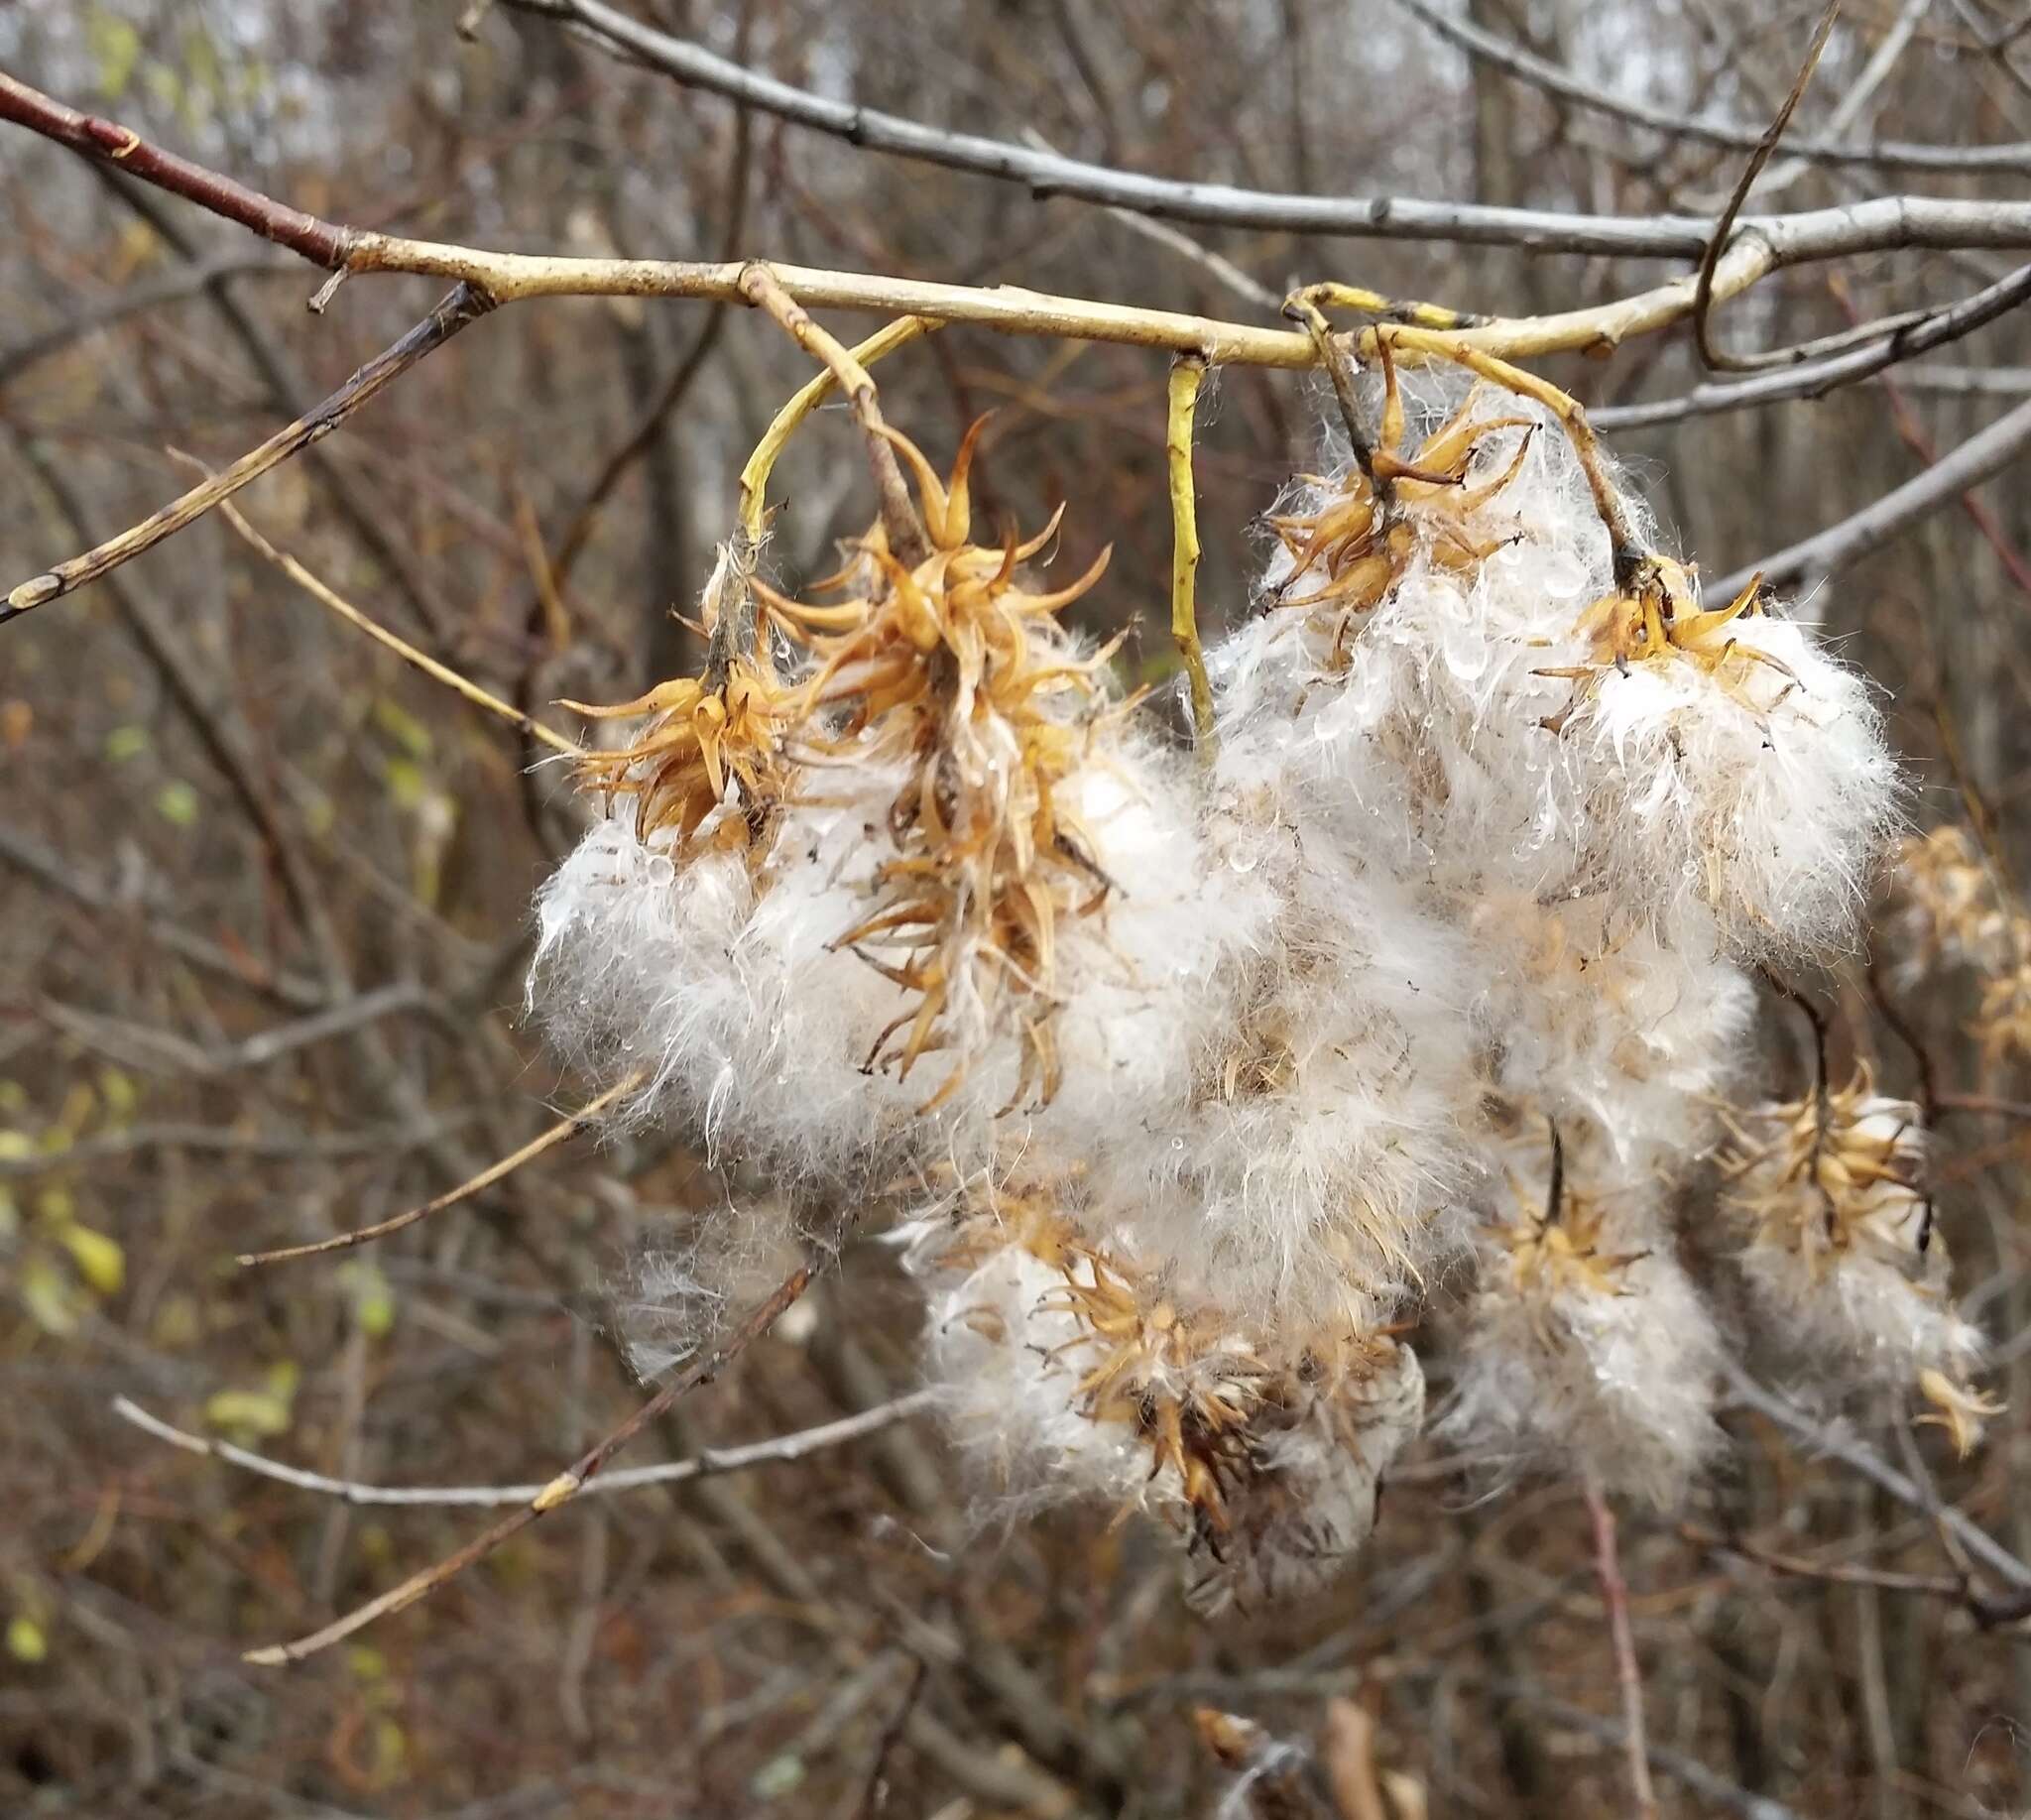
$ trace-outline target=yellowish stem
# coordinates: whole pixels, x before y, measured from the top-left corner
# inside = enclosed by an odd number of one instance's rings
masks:
[[[806,383],[778,412],[743,467],[740,478],[740,527],[752,546],[761,543],[765,527],[766,490],[776,462],[794,431],[838,387],[836,375],[829,368]],[[892,322],[850,350],[850,359],[862,370],[941,324],[923,316],[905,316]]]
[[[1201,550],[1197,529],[1192,453],[1196,403],[1205,373],[1205,360],[1188,355],[1175,360],[1169,373],[1166,450],[1174,531],[1171,631],[1188,680],[1195,736],[1201,756],[1210,759],[1213,747],[1213,702],[1197,622],[1195,584]]]
[[[294,557],[276,548],[229,502],[221,501],[216,506],[231,528],[263,556],[333,613],[428,676],[454,690],[472,704],[511,723],[528,736],[573,759],[583,754],[576,742],[550,729],[411,645],[378,624],[345,600]]]

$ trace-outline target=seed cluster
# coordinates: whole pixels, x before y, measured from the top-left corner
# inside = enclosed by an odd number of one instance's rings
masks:
[[[661,1121],[771,1183],[773,1218],[831,1231],[844,1209],[889,1207],[928,1298],[923,1357],[958,1441],[1004,1510],[1076,1497],[1152,1514],[1182,1541],[1206,1600],[1278,1598],[1331,1578],[1371,1530],[1381,1477],[1425,1422],[1423,1374],[1408,1329],[1450,1362],[1439,1430],[1498,1471],[1556,1464],[1669,1502],[1719,1444],[1713,1390],[1725,1345],[1817,1364],[1823,1378],[1915,1386],[1965,1439],[1979,1420],[1975,1335],[1948,1301],[1914,1111],[1857,1084],[1723,1119],[1757,1005],[1751,966],[1842,947],[1898,818],[1898,783],[1866,685],[1754,587],[1711,610],[1569,416],[1481,362],[1472,385],[1399,374],[1384,345],[1377,371],[1342,396],[1354,440],[1281,503],[1257,612],[1210,654],[1216,737],[1189,754],[1059,616],[1100,582],[1106,557],[1064,586],[1045,582],[1056,530],[976,544],[969,485],[979,426],[943,477],[907,439],[885,431],[914,479],[921,538],[871,531],[813,601],[777,590],[729,551],[705,596],[709,666],[613,712],[644,717],[635,742],[587,761],[586,783],[603,813],[540,896],[532,999],[563,1052],[598,1078],[645,1071],[627,1116]],[[1942,865],[1928,914],[1960,928],[1971,898]]]

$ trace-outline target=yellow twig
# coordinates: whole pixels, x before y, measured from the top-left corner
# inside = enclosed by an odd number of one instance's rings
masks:
[[[881,414],[875,382],[853,353],[817,322],[784,289],[768,266],[757,261],[744,268],[738,286],[743,299],[765,310],[807,352],[824,364],[847,397],[862,427],[877,489],[881,520],[891,554],[906,568],[913,568],[928,555],[930,545],[910,498],[888,426]]]
[[[775,465],[791,435],[837,387],[836,375],[829,369],[806,383],[778,412],[743,467],[740,478],[739,523],[751,546],[761,544],[765,528],[766,490]],[[922,316],[905,316],[892,322],[851,349],[849,358],[863,370],[900,347],[943,324]]]
[[[215,505],[231,528],[256,550],[326,608],[426,675],[454,690],[470,703],[514,725],[526,735],[570,758],[582,756],[582,748],[413,646],[367,617],[293,557],[270,544],[228,500]]]
[[[650,1071],[637,1069],[575,1113],[546,1129],[530,1143],[441,1195],[374,1225],[342,1233],[318,1242],[239,1256],[238,1264],[248,1267],[284,1262],[355,1247],[390,1235],[468,1198],[499,1181],[541,1154],[589,1127],[610,1106],[645,1083]]]
[[[1193,465],[1193,438],[1196,402],[1206,371],[1204,359],[1185,355],[1174,361],[1169,374],[1166,449],[1174,533],[1171,601],[1171,633],[1188,679],[1195,736],[1202,756],[1211,757],[1213,734],[1213,701],[1197,623],[1195,581],[1201,550],[1197,530]]]

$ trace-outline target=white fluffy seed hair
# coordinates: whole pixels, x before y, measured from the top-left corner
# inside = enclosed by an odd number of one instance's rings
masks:
[[[1283,1600],[1316,1588],[1340,1573],[1374,1527],[1380,1479],[1422,1426],[1424,1394],[1422,1369],[1410,1348],[1382,1340],[1359,1369],[1296,1392],[1252,1440],[1247,1466],[1225,1490],[1230,1523],[1216,1544],[1194,1520],[1184,1485],[1172,1464],[1153,1466],[1148,1440],[1130,1422],[1095,1419],[1081,1389],[1113,1345],[1071,1310],[1064,1273],[1017,1242],[996,1248],[955,1273],[940,1265],[935,1213],[917,1227],[914,1267],[932,1277],[923,1345],[927,1382],[940,1393],[949,1432],[990,1494],[982,1513],[1006,1519],[1078,1499],[1159,1517],[1193,1554],[1188,1572],[1193,1600],[1204,1611]],[[1155,1361],[1151,1389],[1179,1397],[1218,1396],[1224,1385],[1247,1386],[1259,1368],[1257,1346],[1237,1323],[1231,1341],[1209,1344],[1180,1366]]]
[[[1386,1349],[1372,1373],[1308,1400],[1285,1425],[1266,1436],[1258,1451],[1254,1472],[1233,1499],[1234,1535],[1217,1551],[1201,1550],[1190,1591],[1195,1608],[1206,1613],[1280,1603],[1315,1592],[1343,1574],[1375,1525],[1382,1481],[1398,1456],[1421,1433],[1425,1410],[1425,1380],[1417,1355],[1406,1345],[1385,1341]]]
[[[1489,1037],[1489,1077],[1499,1093],[1557,1122],[1576,1152],[1594,1134],[1588,1178],[1599,1190],[1645,1189],[1682,1180],[1720,1139],[1719,1099],[1738,1068],[1757,1010],[1753,985],[1738,968],[1710,954],[1719,936],[1696,942],[1681,924],[1682,946],[1668,946],[1654,929],[1602,895],[1550,904],[1508,894],[1485,899],[1468,918],[1485,985],[1475,1010]]]
[[[1186,1294],[1211,1295],[1256,1324],[1346,1325],[1363,1332],[1398,1314],[1465,1235],[1456,1215],[1473,1166],[1460,1120],[1475,1105],[1474,1035],[1465,1011],[1472,960],[1457,933],[1423,914],[1393,878],[1348,863],[1328,844],[1300,851],[1287,828],[1268,835],[1282,850],[1261,864],[1286,892],[1272,952],[1234,979],[1227,1014],[1200,1037],[1191,1092],[1135,1107],[1087,1163],[1097,1193],[1138,1257],[1175,1277]]]
[[[1747,959],[1849,946],[1872,871],[1901,818],[1898,777],[1868,685],[1795,619],[1745,616],[1728,629],[1739,649],[1717,669],[1691,657],[1601,669],[1585,687],[1541,672],[1591,662],[1577,626],[1589,605],[1617,591],[1610,543],[1569,442],[1540,407],[1484,391],[1470,410],[1481,418],[1525,415],[1538,421],[1516,476],[1463,527],[1490,554],[1464,575],[1423,551],[1377,608],[1322,633],[1312,611],[1273,605],[1215,655],[1223,718],[1223,770],[1238,784],[1270,780],[1311,797],[1354,838],[1452,891],[1510,887],[1544,894],[1613,884],[1620,899],[1671,926],[1704,906],[1731,947]],[[1264,574],[1263,597],[1302,596],[1314,582],[1279,548]],[[1523,430],[1493,431],[1477,463],[1477,478],[1505,467]],[[1426,425],[1462,398],[1465,386],[1441,379],[1424,383]],[[1624,514],[1647,537],[1649,514],[1625,495]],[[1300,492],[1295,505],[1314,508],[1332,489]],[[1558,735],[1540,724],[1574,708]]]
[[[1693,662],[1631,666],[1627,674],[1606,673],[1565,731],[1597,767],[1600,822],[1620,834],[1613,873],[1647,894],[1665,921],[1696,903],[1713,910],[1732,949],[1748,958],[1809,954],[1850,947],[1876,869],[1901,821],[1899,778],[1868,683],[1838,661],[1796,620],[1758,614],[1739,619],[1729,629],[1737,651],[1717,673]]]
[[[640,841],[627,815],[599,821],[539,894],[531,1000],[557,1049],[602,1084],[646,1065],[652,1078],[630,1104],[635,1120],[674,1120],[719,1160],[753,1160],[772,1169],[784,1190],[830,1191],[910,1158],[977,1167],[1013,1136],[1007,1108],[1021,1074],[1020,1034],[953,1011],[961,1038],[920,1058],[906,1079],[869,1061],[878,1036],[914,1012],[914,999],[862,956],[834,945],[867,917],[881,867],[896,855],[887,824],[897,774],[837,765],[812,773],[759,867],[702,839],[693,853],[673,854],[665,836]],[[1185,1103],[1195,1059],[1220,1021],[1232,966],[1268,949],[1271,901],[1247,853],[1203,828],[1180,758],[1136,734],[1110,739],[1059,788],[1060,800],[1092,838],[1097,869],[1116,885],[1093,911],[1058,919],[1055,1038],[1069,1087],[1044,1108],[1016,1109],[1013,1123],[1075,1150],[1104,1145],[1144,1106]],[[921,1114],[955,1062],[968,1064],[963,1085],[930,1117]]]
[[[1513,1226],[1541,1218],[1521,1198],[1546,1192],[1542,1177],[1522,1177],[1506,1218],[1511,1230],[1492,1231],[1482,1241],[1479,1286],[1468,1302],[1458,1338],[1455,1381],[1434,1434],[1474,1450],[1497,1474],[1576,1467],[1591,1472],[1606,1489],[1672,1506],[1723,1439],[1713,1411],[1722,1338],[1712,1314],[1677,1259],[1656,1197],[1617,1193],[1591,1238],[1601,1272],[1521,1269]]]
[[[1748,1294],[1756,1337],[1784,1369],[1825,1392],[1860,1382],[1906,1388],[1931,1369],[1959,1379],[1979,1366],[1983,1350],[1982,1334],[1961,1312],[1951,1295],[1952,1260],[1922,1191],[1905,1183],[1922,1179],[1926,1134],[1918,1106],[1879,1094],[1859,1103],[1852,1130],[1856,1139],[1887,1152],[1907,1179],[1861,1182],[1844,1189],[1834,1217],[1848,1243],[1832,1241],[1829,1209],[1809,1174],[1789,1174],[1782,1135],[1795,1120],[1797,1108],[1771,1105],[1748,1114],[1745,1131],[1752,1143],[1766,1135],[1772,1139],[1737,1175],[1730,1205],[1755,1225],[1734,1257]]]

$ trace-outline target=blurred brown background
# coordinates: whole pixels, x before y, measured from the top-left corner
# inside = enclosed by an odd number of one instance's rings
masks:
[[[922,1419],[795,1464],[583,1505],[528,1533],[421,1607],[292,1672],[248,1667],[238,1651],[298,1635],[474,1532],[475,1510],[366,1510],[176,1451],[117,1418],[121,1394],[181,1427],[367,1484],[477,1484],[546,1479],[641,1395],[618,1354],[610,1314],[640,1246],[671,1243],[761,1189],[658,1144],[577,1143],[502,1187],[368,1253],[243,1272],[232,1255],[381,1218],[457,1181],[581,1099],[518,1023],[530,893],[570,836],[560,780],[525,773],[520,743],[329,617],[211,520],[0,637],[0,1813],[108,1816],[1613,1815],[1627,1812],[1618,1701],[1578,1488],[1527,1482],[1489,1504],[1429,1450],[1393,1485],[1361,1567],[1325,1600],[1207,1627],[1189,1618],[1168,1553],[1102,1511],[982,1532]],[[1273,324],[1291,283],[1337,279],[1485,311],[1551,310],[1639,289],[1679,266],[1195,229],[1183,248],[1077,201],[866,154],[630,69],[551,23],[499,10],[459,38],[455,7],[334,0],[20,0],[0,12],[0,66],[336,220],[499,247],[670,257],[760,257],[967,283],[996,282]],[[759,316],[690,302],[530,302],[493,314],[241,501],[253,522],[388,626],[516,699],[621,698],[687,661],[679,623],[731,519],[740,463],[776,408],[811,370]],[[1646,133],[1547,97],[1376,0],[636,0],[636,13],[784,79],[922,119],[1149,172],[1319,193],[1411,194],[1617,213],[1716,212],[1742,155]],[[1785,1573],[1688,1537],[1679,1518],[1623,1512],[1623,1551],[1665,1812],[1892,1817],[2023,1810],[2031,1639],[1980,1629],[1923,1514],[1738,1413],[1741,1462],[1683,1517],[1827,1572]],[[279,250],[13,130],[0,130],[0,548],[9,585],[144,516],[187,483],[173,444],[216,466],[330,390],[421,314],[435,294],[419,279],[354,279],[320,319],[303,307],[317,275]],[[981,489],[992,514],[1068,506],[1065,558],[1074,573],[1106,542],[1107,582],[1080,609],[1139,629],[1135,667],[1163,677],[1170,529],[1162,466],[1164,360],[954,327],[881,371],[888,418],[938,458],[995,411]],[[1721,573],[1838,522],[2031,393],[2027,324],[2011,317],[1882,384],[1619,436],[1680,547]],[[1890,693],[1921,822],[1962,812],[1942,729],[2010,844],[2019,817],[2031,644],[2017,550],[2031,544],[2031,507],[2011,474],[1984,487],[1990,535],[1958,506],[1834,578],[1814,608]],[[1474,0],[1471,13],[1591,83],[1759,130],[1782,99],[1818,9],[1741,0]],[[841,1273],[630,1459],[675,1457],[825,1421],[908,1390],[915,1313],[876,1248],[850,1252]],[[2011,1547],[2031,1548],[2031,1505],[2011,1495],[2031,1437],[2024,1127],[1958,1121],[1942,1138],[1942,1216],[2013,1407],[1970,1465],[1923,1442],[1947,1496]],[[1893,32],[1902,50],[1849,131],[1954,144],[2031,137],[2006,8],[1856,0],[1799,116],[1821,124]],[[1245,613],[1256,534],[1280,481],[1315,454],[1325,399],[1315,382],[1230,370],[1203,411],[1198,463],[1209,630]],[[1883,254],[1771,279],[1719,333],[1767,347],[1978,289],[2008,268],[1993,254]],[[870,517],[864,464],[837,411],[812,425],[778,470],[776,560],[793,582]],[[1307,1793],[1274,1775],[1233,1792],[1191,1711],[1206,1703],[1321,1749]],[[1682,331],[1608,361],[1548,362],[1591,406],[1673,397],[1702,375]],[[1787,169],[1758,207],[1805,208],[1909,185],[1940,194],[2019,195],[2023,176]],[[1969,1008],[1931,994],[1916,1011],[1945,1079],[1968,1092],[2024,1090],[1960,1033]],[[1386,1787],[1372,1814],[1332,1766],[1372,1757]],[[1847,986],[1849,1017],[1908,1087],[1908,1064]]]

